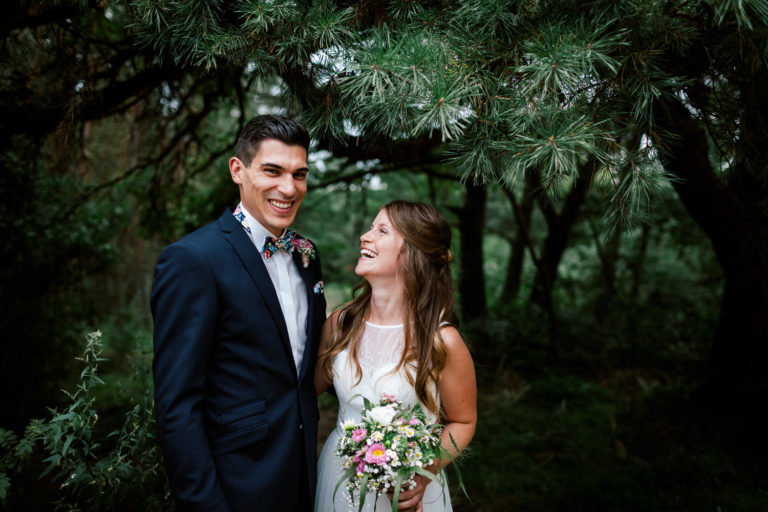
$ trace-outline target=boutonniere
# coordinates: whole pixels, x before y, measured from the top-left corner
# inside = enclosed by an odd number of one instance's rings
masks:
[[[292,243],[295,249],[300,255],[304,269],[308,267],[310,260],[316,259],[316,252],[313,244],[309,240],[296,235],[293,239]]]
[[[324,286],[323,281],[319,281],[314,285],[313,290],[314,294],[320,294],[324,293]]]

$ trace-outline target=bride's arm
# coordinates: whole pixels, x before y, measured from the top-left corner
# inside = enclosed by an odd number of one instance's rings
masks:
[[[318,354],[323,352],[330,342],[331,337],[336,327],[336,324],[339,312],[335,311],[329,316],[324,323],[322,328],[320,341],[318,350]],[[316,361],[315,370],[314,383],[317,396],[321,395],[323,393],[329,388],[332,383],[327,380],[325,373],[320,366],[319,359]]]
[[[476,406],[477,392],[474,365],[468,349],[457,330],[453,327],[447,327],[441,329],[441,335],[444,341],[446,350],[446,358],[445,367],[438,386],[439,395],[444,413],[445,427],[442,436],[442,445],[452,456],[439,462],[441,467],[446,465],[462,451],[470,443],[475,431],[477,420],[477,410]],[[458,446],[459,453],[455,452]]]
[[[446,326],[439,331],[445,343],[446,355],[445,366],[438,385],[438,390],[444,414],[445,425],[440,442],[450,455],[440,460],[436,460],[434,465],[426,468],[435,473],[447,465],[467,447],[473,437],[477,421],[476,399],[477,395],[475,373],[472,358],[461,336],[454,327]],[[421,510],[420,502],[430,481],[422,476],[417,474],[415,488],[401,494],[398,509],[402,511]]]

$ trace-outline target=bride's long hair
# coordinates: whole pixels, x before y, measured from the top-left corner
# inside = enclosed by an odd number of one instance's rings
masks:
[[[445,365],[446,351],[439,329],[446,324],[458,326],[458,319],[455,310],[454,288],[450,267],[452,256],[450,249],[452,234],[448,224],[430,204],[398,200],[387,204],[382,208],[387,214],[393,226],[404,239],[399,256],[400,269],[403,273],[405,292],[404,349],[395,372],[407,365],[415,370],[415,379],[411,371],[404,372],[421,402],[433,414],[439,414],[436,392],[439,379]],[[355,288],[353,300],[340,307],[336,326],[328,346],[318,356],[319,368],[330,382],[333,378],[332,362],[336,356],[347,347],[355,367],[357,382],[363,377],[358,355],[358,349],[366,320],[370,311],[371,285],[365,281]]]

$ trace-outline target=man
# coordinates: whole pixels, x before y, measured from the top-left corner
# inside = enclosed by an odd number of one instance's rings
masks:
[[[227,210],[219,219],[165,248],[158,261],[151,302],[155,324],[153,369],[158,436],[170,482],[180,511],[311,511],[316,478],[316,440],[318,413],[313,381],[317,342],[326,315],[319,259],[314,244],[289,230],[306,193],[308,134],[298,122],[275,116],[258,116],[245,125],[239,137],[236,156],[229,160],[230,175],[239,188],[241,203],[235,211]]]

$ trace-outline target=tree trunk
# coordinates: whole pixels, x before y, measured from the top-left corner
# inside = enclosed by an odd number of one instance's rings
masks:
[[[632,277],[631,287],[629,291],[629,298],[635,304],[639,298],[639,292],[642,281],[650,234],[650,226],[647,224],[643,224],[639,243],[635,254],[630,263],[630,269]]]
[[[543,265],[539,266],[536,273],[530,299],[532,303],[544,307],[551,301],[550,297],[557,274],[557,269],[568,242],[571,230],[576,220],[581,205],[584,201],[589,184],[587,179],[582,176],[576,183],[567,196],[562,211],[557,213],[551,203],[543,200],[539,203],[547,221],[548,231],[541,250],[541,258]]]
[[[601,273],[601,278],[596,285],[597,291],[594,304],[595,318],[598,323],[602,323],[605,318],[605,314],[600,314],[611,302],[615,300],[617,294],[616,285],[616,268],[620,255],[621,239],[618,233],[601,241],[601,233],[593,221],[589,218],[589,225],[600,263]]]
[[[460,236],[460,269],[458,279],[458,289],[460,300],[462,317],[465,321],[485,317],[487,310],[485,291],[485,282],[483,270],[483,253],[482,244],[487,191],[486,186],[467,183],[464,206],[458,212]]]
[[[542,199],[538,202],[547,221],[548,231],[540,252],[540,256],[529,300],[532,305],[542,308],[546,313],[548,322],[549,338],[549,354],[553,357],[559,352],[559,340],[556,313],[552,293],[557,274],[557,269],[562,256],[567,246],[571,230],[575,222],[581,205],[584,201],[589,184],[583,172],[567,196],[561,212],[557,213],[551,203]]]
[[[533,186],[532,173],[528,173],[526,183],[522,193],[521,201],[518,207],[513,191],[505,187],[503,189],[512,204],[516,220],[516,226],[515,235],[511,243],[510,252],[503,289],[499,298],[499,303],[507,305],[511,304],[517,299],[521,283],[522,270],[529,239],[528,234],[530,230],[531,216],[533,208]]]
[[[762,234],[758,222],[734,191],[716,175],[708,159],[708,145],[704,129],[681,104],[671,105],[665,128],[681,137],[681,141],[666,154],[668,170],[679,178],[673,185],[683,204],[711,241],[725,277],[719,321],[715,334],[711,352],[711,376],[709,390],[720,396],[709,395],[710,400],[720,398],[723,404],[738,405],[748,416],[754,428],[765,424],[764,400],[767,394],[765,373],[768,366],[768,244]]]

